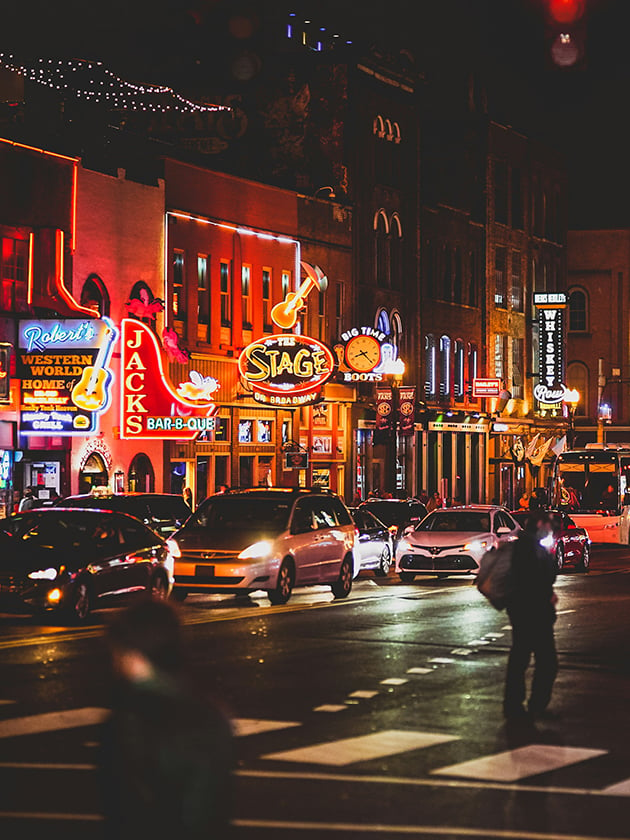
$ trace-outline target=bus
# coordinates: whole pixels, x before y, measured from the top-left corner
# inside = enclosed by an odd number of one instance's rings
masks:
[[[593,543],[609,543],[628,544],[630,532],[630,444],[595,444],[587,444],[585,448],[565,451],[559,455],[554,466],[551,493],[551,507],[568,511],[578,527],[584,527]]]

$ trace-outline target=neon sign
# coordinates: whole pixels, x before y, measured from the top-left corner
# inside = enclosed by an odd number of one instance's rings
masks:
[[[379,329],[367,326],[353,328],[342,333],[340,343],[336,344],[333,348],[337,357],[338,371],[338,378],[345,382],[381,382],[385,375],[402,375],[405,370],[404,362],[398,357],[396,347],[388,340],[388,336]]]
[[[87,320],[71,319],[25,321],[20,324],[18,351],[18,374],[21,380],[21,433],[38,436],[52,435],[63,436],[91,434],[97,430],[99,416],[110,406],[113,374],[109,366],[113,347],[119,332],[108,318]]]
[[[201,433],[214,428],[214,416],[219,411],[211,396],[219,387],[219,383],[211,377],[204,377],[196,371],[189,371],[189,381],[172,386],[165,373],[162,351],[155,335],[147,325],[135,319],[123,319],[121,326],[122,335],[121,370],[121,439],[168,439],[193,440]]]
[[[563,401],[565,390],[563,382],[564,366],[564,333],[563,324],[564,308],[558,305],[551,307],[537,302],[538,309],[539,373],[539,381],[534,390],[534,396],[540,406],[558,404]]]
[[[266,337],[253,342],[244,349],[239,358],[239,372],[244,382],[252,387],[253,395],[258,402],[275,406],[295,406],[306,405],[317,401],[323,386],[333,373],[334,357],[330,349],[316,339],[303,335],[283,334]]]

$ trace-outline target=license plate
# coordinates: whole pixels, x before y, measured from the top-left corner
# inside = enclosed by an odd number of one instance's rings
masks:
[[[200,577],[213,578],[215,575],[215,567],[212,565],[197,565],[195,568],[195,576]]]

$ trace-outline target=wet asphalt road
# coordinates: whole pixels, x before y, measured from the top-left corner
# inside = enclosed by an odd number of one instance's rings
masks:
[[[630,704],[630,553],[625,549],[596,548],[590,575],[568,572],[559,576],[556,638],[560,662],[550,718],[532,726],[507,729],[501,717],[502,684],[510,636],[505,615],[489,606],[467,579],[417,578],[413,584],[401,584],[393,574],[383,582],[364,572],[347,601],[335,602],[326,588],[297,591],[288,606],[271,608],[264,597],[238,601],[226,596],[191,596],[181,608],[189,663],[201,687],[221,700],[234,722],[238,760],[235,838],[246,840],[379,837],[478,838],[617,838],[630,837],[630,739],[625,721]],[[4,616],[0,619],[0,829],[3,837],[101,837],[99,799],[94,768],[99,716],[108,703],[109,681],[101,636],[104,614],[85,629],[36,624],[32,619]]]

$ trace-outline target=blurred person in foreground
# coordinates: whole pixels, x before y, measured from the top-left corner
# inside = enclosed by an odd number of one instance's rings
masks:
[[[508,598],[506,607],[512,628],[512,644],[507,667],[504,700],[504,715],[509,720],[514,720],[541,717],[545,711],[551,698],[552,689],[558,669],[554,635],[557,596],[552,588],[556,577],[556,565],[553,557],[544,546],[544,540],[551,535],[551,521],[546,511],[540,509],[532,512],[518,538],[513,544],[511,571],[511,594]],[[523,705],[526,697],[525,675],[533,653],[535,660],[534,671],[527,711]]]
[[[106,837],[127,840],[145,837],[155,840],[223,839],[229,836],[232,784],[232,737],[228,720],[216,705],[194,693],[184,671],[180,624],[176,610],[168,602],[143,600],[120,614],[109,626],[107,636],[114,676],[112,712],[104,727],[101,749],[101,768]]]

